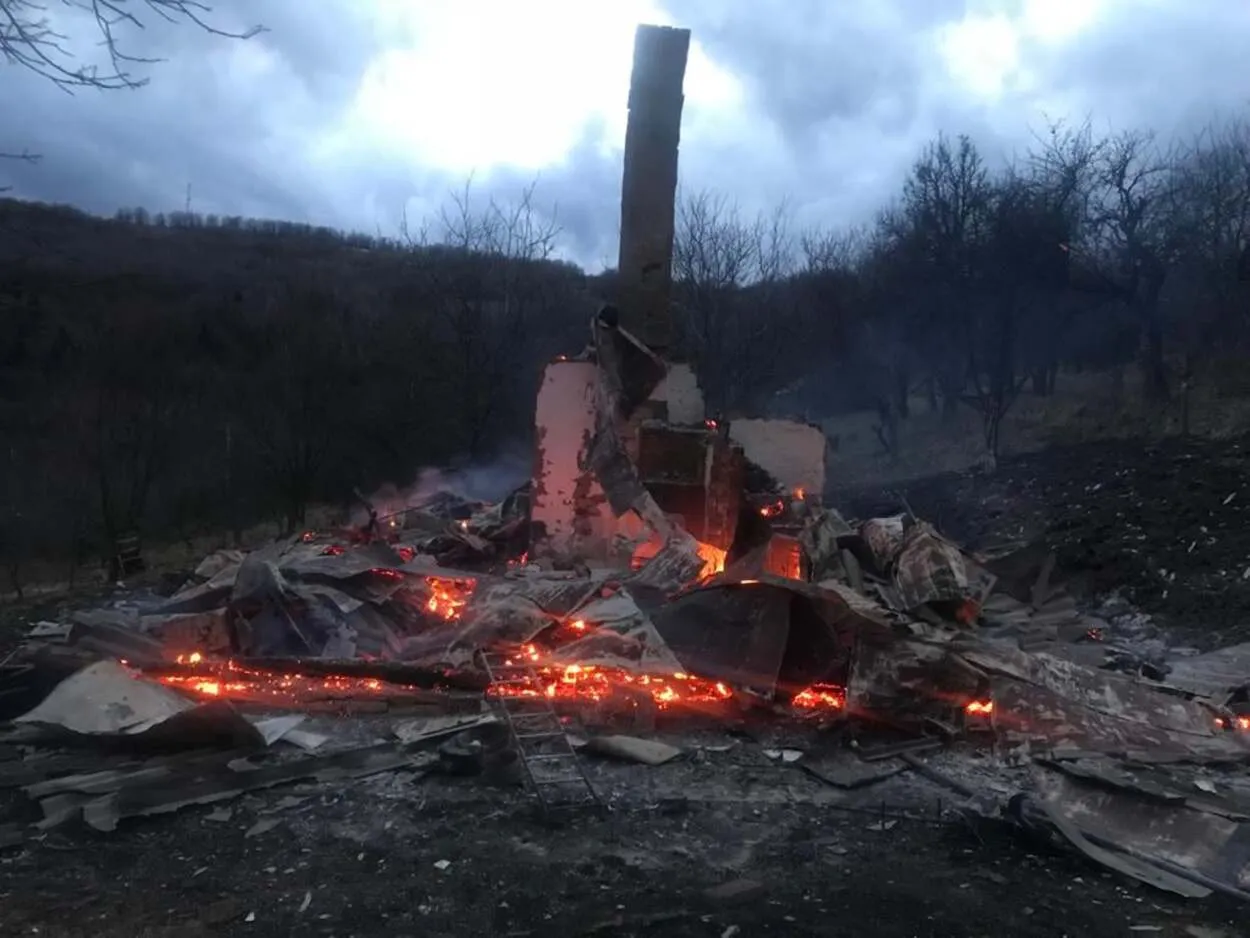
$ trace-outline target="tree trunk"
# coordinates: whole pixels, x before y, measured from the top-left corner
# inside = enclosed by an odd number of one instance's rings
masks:
[[[939,406],[937,388],[937,383],[933,377],[929,376],[925,381],[925,392],[930,413],[937,413]]]
[[[1164,346],[1162,326],[1156,301],[1151,303],[1146,315],[1145,342],[1143,367],[1144,373],[1144,392],[1147,399],[1153,403],[1163,403],[1169,399],[1170,392],[1164,357]]]
[[[910,384],[909,375],[906,369],[900,367],[895,369],[894,378],[894,395],[897,415],[899,419],[908,419],[910,415],[910,402],[909,398]]]

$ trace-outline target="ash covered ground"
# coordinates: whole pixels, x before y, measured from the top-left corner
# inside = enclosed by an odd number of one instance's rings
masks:
[[[1061,854],[1015,839],[993,824],[937,822],[943,792],[903,775],[847,798],[814,781],[791,765],[769,760],[755,741],[713,733],[702,739],[673,735],[688,757],[658,768],[586,761],[597,785],[615,808],[608,818],[579,817],[557,827],[537,820],[526,795],[469,781],[422,777],[417,773],[380,776],[343,789],[311,784],[250,797],[216,810],[199,809],[131,825],[95,838],[58,835],[3,863],[0,915],[5,934],[121,936],[190,935],[853,935],[876,936],[1235,935],[1238,909],[1216,898],[1187,906]],[[806,739],[807,757],[820,759],[820,745]]]
[[[1246,911],[1216,897],[1186,904],[984,822],[950,822],[951,793],[908,774],[845,797],[763,750],[790,744],[807,751],[803,761],[833,758],[840,741],[809,736],[788,740],[722,732],[669,736],[685,756],[659,768],[585,760],[596,784],[615,806],[607,819],[579,818],[558,828],[542,823],[521,792],[409,772],[332,785],[309,783],[252,795],[220,808],[205,807],[124,824],[112,834],[55,832],[20,851],[0,852],[0,934],[111,936],[178,935],[669,935],[1058,936],[1148,935],[1209,937],[1243,935]],[[1250,531],[1240,514],[1250,508],[1248,448],[1243,442],[1162,445],[1106,443],[1006,460],[995,476],[923,479],[900,490],[915,512],[971,546],[1037,536],[1058,551],[1060,570],[1084,580],[1092,596],[1117,591],[1164,629],[1201,649],[1246,639],[1250,620]],[[873,515],[897,496],[893,491],[840,492],[834,501],[850,515]],[[385,732],[365,720],[324,721],[317,728],[345,743]]]

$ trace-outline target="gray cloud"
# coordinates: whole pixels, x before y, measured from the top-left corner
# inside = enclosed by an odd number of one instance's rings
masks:
[[[1021,37],[1017,65],[994,94],[978,94],[952,73],[997,50],[972,43],[953,64],[943,53],[943,32],[966,16],[1020,15],[1027,0],[863,0],[854,4],[807,0],[668,0],[663,5],[720,68],[736,76],[743,90],[743,105],[731,114],[690,99],[682,152],[683,186],[727,190],[750,212],[789,196],[802,223],[840,224],[864,220],[895,191],[918,150],[939,130],[970,133],[993,159],[1028,144],[1028,130],[1053,117],[1092,115],[1105,124],[1183,132],[1250,102],[1250,73],[1240,64],[1250,38],[1250,7],[1227,0],[1105,0],[1089,30],[1059,43]],[[262,22],[270,29],[239,50],[227,39],[155,21],[129,39],[128,51],[166,60],[147,69],[153,83],[137,91],[65,94],[35,76],[2,65],[6,92],[0,98],[0,150],[30,149],[45,157],[37,166],[0,160],[0,182],[24,197],[74,204],[104,214],[135,204],[157,211],[181,208],[190,184],[193,208],[207,212],[269,216],[391,234],[405,210],[431,209],[464,183],[461,175],[418,163],[401,148],[338,135],[367,68],[396,39],[374,16],[376,0],[217,0],[213,23],[230,30]],[[595,267],[615,254],[620,168],[607,128],[591,120],[565,160],[538,173],[537,207],[557,206],[566,254]],[[512,198],[536,177],[534,171],[502,167],[479,175],[473,191],[478,198]]]

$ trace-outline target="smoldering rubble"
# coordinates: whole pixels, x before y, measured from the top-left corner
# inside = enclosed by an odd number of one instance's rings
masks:
[[[906,774],[944,793],[947,817],[973,814],[1062,842],[1128,877],[1189,897],[1250,890],[1247,856],[1250,649],[1239,647],[1165,663],[1137,661],[1064,588],[1050,558],[1033,549],[976,556],[908,514],[852,522],[811,492],[782,482],[737,450],[763,484],[740,486],[734,534],[711,544],[707,518],[696,537],[680,515],[659,504],[614,420],[636,414],[668,370],[627,333],[595,321],[593,356],[570,364],[599,376],[584,478],[569,511],[618,521],[594,549],[582,524],[577,542],[534,522],[541,478],[497,504],[471,503],[449,492],[398,513],[376,510],[364,526],[304,534],[248,552],[218,551],[168,597],[76,612],[62,622],[42,622],[4,670],[0,704],[12,724],[1,742],[0,782],[39,804],[41,819],[0,827],[0,843],[17,847],[50,828],[81,822],[104,832],[131,818],[228,801],[249,791],[310,780],[324,784],[395,771],[428,785],[447,772],[524,787],[544,810],[610,808],[624,796],[584,764],[599,757],[668,768],[687,754],[655,737],[688,726],[729,729],[752,725],[804,740],[760,751],[824,787],[827,804]],[[394,721],[391,740],[362,745],[349,733],[311,732],[300,724],[321,713]],[[702,421],[679,432],[698,437],[711,460],[732,446],[725,428]]]

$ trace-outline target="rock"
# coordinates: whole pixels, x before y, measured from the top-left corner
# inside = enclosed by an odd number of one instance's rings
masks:
[[[706,889],[703,895],[708,899],[720,903],[733,903],[746,901],[760,895],[764,890],[763,884],[755,880],[744,878],[740,878]]]

